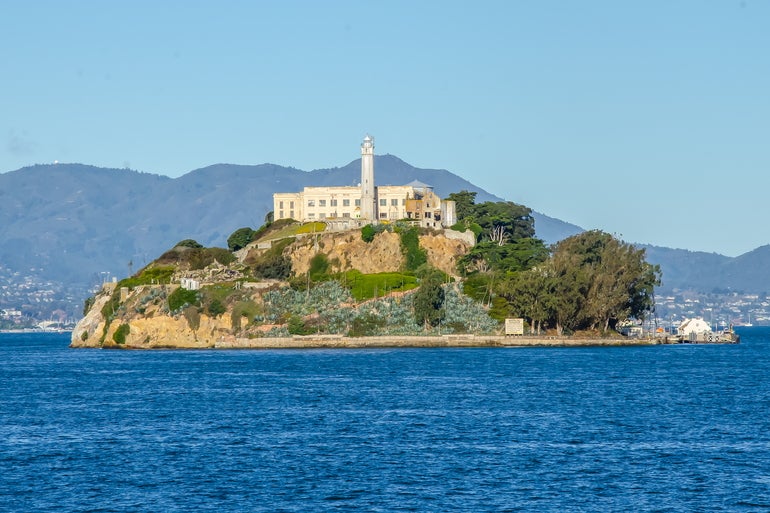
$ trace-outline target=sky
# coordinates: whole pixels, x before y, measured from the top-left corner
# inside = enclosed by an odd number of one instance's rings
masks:
[[[0,0],[0,173],[37,163],[74,162],[175,176],[215,163],[258,164],[267,162],[306,170],[342,166],[359,157],[362,136],[373,134],[376,154],[394,154],[416,167],[446,169],[499,196],[588,229],[601,229],[625,240],[736,256],[770,242],[770,2],[753,0],[541,1],[231,1],[52,1]]]

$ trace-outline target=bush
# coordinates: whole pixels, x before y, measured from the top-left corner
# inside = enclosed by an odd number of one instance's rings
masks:
[[[212,317],[217,317],[225,313],[226,309],[220,300],[215,298],[208,304],[207,309],[207,313]]]
[[[125,344],[126,337],[130,332],[130,328],[129,324],[121,324],[116,330],[113,335],[113,339],[117,344],[121,345]]]
[[[168,304],[170,312],[175,312],[188,305],[195,306],[199,306],[199,300],[197,292],[192,290],[188,290],[184,288],[179,287],[168,296]]]
[[[328,272],[330,265],[328,258],[324,253],[318,253],[310,260],[309,271],[310,279],[314,281],[322,281]]]
[[[372,224],[367,224],[361,228],[361,237],[363,241],[368,243],[372,242],[377,232]]]
[[[188,248],[199,249],[204,247],[196,241],[192,239],[186,239],[177,243],[174,247],[184,247]]]
[[[227,244],[230,251],[236,251],[245,247],[254,240],[256,233],[251,227],[244,227],[236,230],[228,237]]]
[[[385,320],[383,317],[370,313],[368,313],[357,317],[352,321],[350,331],[348,332],[348,336],[353,337],[359,337],[376,335],[381,328],[385,325]]]
[[[289,334],[294,335],[304,335],[311,334],[315,330],[309,329],[302,317],[295,315],[291,315],[288,320],[288,326],[287,326]]]

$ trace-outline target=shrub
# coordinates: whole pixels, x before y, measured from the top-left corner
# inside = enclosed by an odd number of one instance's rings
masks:
[[[298,315],[291,315],[288,320],[288,324],[287,328],[290,335],[304,335],[311,334],[315,330],[309,329],[302,317]]]
[[[314,281],[322,281],[329,270],[330,264],[327,256],[322,253],[318,253],[310,260],[309,271],[310,279]]]
[[[113,338],[114,342],[120,345],[125,345],[126,337],[130,332],[130,328],[129,324],[121,324],[116,330],[113,334]]]
[[[361,228],[361,237],[363,241],[368,243],[372,242],[377,232],[372,224],[367,224]]]
[[[377,334],[380,328],[382,328],[385,324],[385,320],[383,317],[370,313],[368,313],[354,318],[347,336],[354,337],[371,336]]]
[[[251,227],[244,227],[236,230],[228,237],[227,244],[230,251],[236,251],[245,247],[254,240],[256,233]]]
[[[199,249],[204,247],[196,241],[192,239],[186,239],[177,243],[174,247],[184,247],[188,248]]]
[[[215,298],[208,304],[207,309],[207,313],[212,317],[217,317],[225,313],[226,309],[220,300]]]
[[[179,287],[170,294],[167,299],[170,312],[175,312],[188,305],[199,306],[199,300],[197,292],[192,290],[188,290],[184,288]]]

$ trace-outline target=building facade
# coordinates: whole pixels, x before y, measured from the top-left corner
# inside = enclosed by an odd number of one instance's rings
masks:
[[[453,201],[441,200],[433,191],[431,186],[416,181],[403,186],[376,186],[374,179],[374,139],[367,134],[361,146],[361,184],[356,186],[306,187],[301,192],[273,194],[274,206],[274,219],[293,219],[304,222],[321,221],[337,225],[342,229],[365,225],[369,223],[388,222],[405,219],[410,219],[421,226],[435,228],[448,227],[456,223],[455,206]]]

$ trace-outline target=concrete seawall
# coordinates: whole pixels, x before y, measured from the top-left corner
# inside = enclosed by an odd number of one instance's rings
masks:
[[[220,349],[266,349],[349,348],[360,348],[457,347],[579,347],[602,346],[642,346],[659,345],[661,341],[642,339],[612,338],[597,338],[593,339],[562,337],[529,337],[457,335],[431,336],[400,336],[348,337],[330,335],[326,336],[300,336],[276,338],[231,338],[218,341],[214,347]]]

